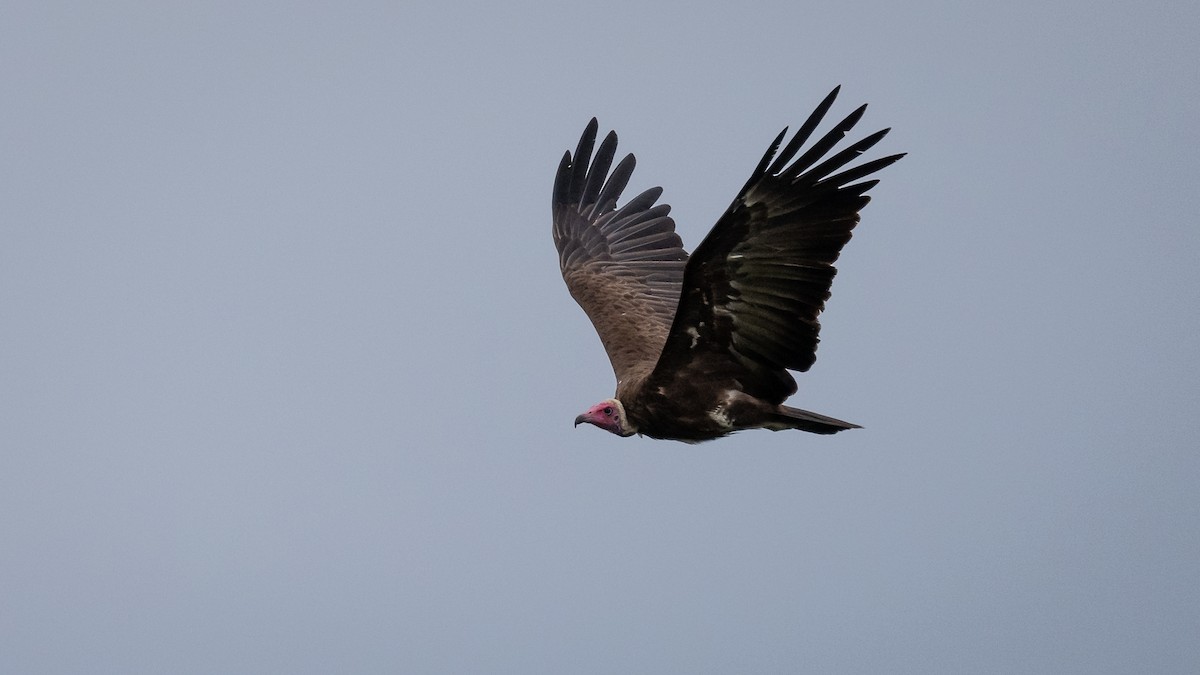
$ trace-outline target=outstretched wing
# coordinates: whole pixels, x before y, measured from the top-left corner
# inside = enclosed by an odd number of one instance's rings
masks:
[[[633,171],[636,161],[630,153],[609,173],[617,146],[617,135],[610,131],[591,158],[598,127],[594,117],[585,129],[574,156],[566,152],[557,171],[552,200],[553,236],[559,254],[561,271],[569,291],[590,318],[608,354],[619,383],[635,373],[648,373],[659,358],[678,303],[687,257],[666,204],[654,205],[663,189],[650,188],[618,208],[617,203]]]
[[[900,159],[901,153],[843,169],[886,135],[887,129],[875,133],[822,160],[861,118],[866,106],[858,108],[797,158],[797,154],[832,105],[840,86],[826,97],[777,156],[773,157],[788,130],[777,137],[739,194],[692,256],[686,268],[680,303],[667,342],[652,376],[653,383],[715,371],[734,374],[747,392],[778,404],[796,391],[795,381],[786,370],[805,371],[814,363],[820,325],[818,321],[836,271],[833,265],[859,219],[859,211],[870,201],[865,194],[878,180],[859,181]]]

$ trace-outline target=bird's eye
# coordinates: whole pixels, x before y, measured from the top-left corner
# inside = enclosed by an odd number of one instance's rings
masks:
[[[606,407],[603,411],[605,415],[610,416],[613,414],[613,408],[611,407]]]

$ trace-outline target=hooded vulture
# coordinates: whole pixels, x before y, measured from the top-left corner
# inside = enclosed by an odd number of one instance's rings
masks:
[[[782,404],[798,388],[789,370],[805,372],[814,364],[820,326],[818,317],[828,299],[838,257],[878,180],[862,180],[903,157],[897,154],[846,167],[887,135],[885,128],[826,157],[859,120],[867,107],[859,107],[806,149],[800,152],[835,100],[840,86],[827,96],[780,151],[787,129],[778,135],[731,204],[690,257],[676,233],[668,204],[656,204],[663,189],[654,187],[617,206],[636,164],[632,153],[613,166],[618,138],[611,131],[596,148],[598,122],[592,118],[573,153],[566,152],[558,168],[552,195],[553,233],[563,277],[571,294],[591,320],[610,359],[617,380],[616,395],[597,404],[576,418],[621,436],[639,435],[697,443],[749,428],[796,429],[819,434],[835,433],[858,425]]]

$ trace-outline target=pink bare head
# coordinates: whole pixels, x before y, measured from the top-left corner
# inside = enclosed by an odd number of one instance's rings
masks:
[[[622,403],[614,398],[597,403],[575,419],[575,425],[586,422],[617,435],[624,437],[636,434],[636,428],[632,427],[628,421]]]

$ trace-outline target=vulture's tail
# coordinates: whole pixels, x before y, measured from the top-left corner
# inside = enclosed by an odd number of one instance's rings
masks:
[[[858,425],[808,411],[781,405],[765,426],[773,430],[796,429],[818,434],[833,434],[847,429],[862,428]]]

